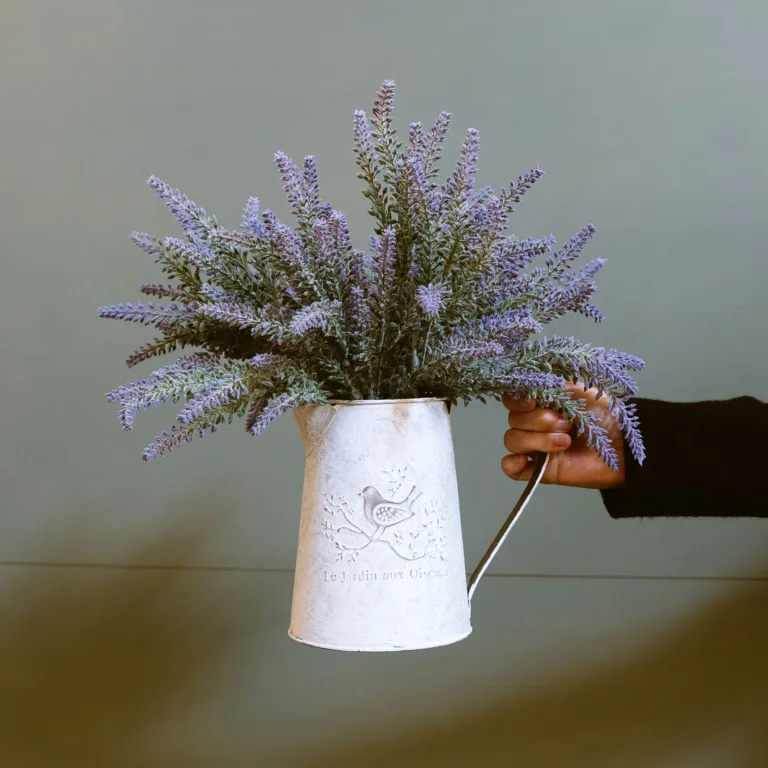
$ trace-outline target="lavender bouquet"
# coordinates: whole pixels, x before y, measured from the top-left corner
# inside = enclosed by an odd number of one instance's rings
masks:
[[[604,316],[589,300],[596,287],[592,279],[607,259],[595,259],[575,272],[571,265],[597,230],[589,224],[554,253],[555,237],[522,240],[506,232],[509,213],[544,172],[537,167],[518,177],[497,194],[490,187],[474,190],[479,148],[478,130],[468,129],[456,165],[443,184],[438,183],[438,160],[452,115],[444,111],[427,131],[420,122],[411,123],[406,147],[398,138],[392,122],[395,83],[386,80],[379,89],[369,118],[363,110],[354,112],[354,154],[374,222],[369,252],[352,247],[345,215],[320,198],[315,157],[307,155],[300,170],[282,151],[274,156],[295,221],[294,228],[280,221],[271,210],[261,211],[258,198],[248,199],[240,230],[228,231],[198,205],[154,176],[147,181],[180,223],[183,236],[160,239],[133,232],[132,241],[153,257],[172,284],[144,284],[140,292],[164,301],[101,307],[99,315],[153,326],[160,334],[128,357],[128,366],[189,346],[201,349],[107,394],[109,401],[118,403],[121,428],[132,430],[137,412],[165,401],[186,402],[175,423],[143,451],[147,461],[241,416],[249,433],[258,435],[282,413],[295,406],[320,405],[332,400],[443,397],[452,402],[501,398],[502,393],[533,398],[563,415],[614,470],[618,461],[607,432],[593,412],[562,388],[567,380],[598,388],[640,463],[645,455],[634,404],[627,402],[638,388],[627,372],[645,367],[639,358],[563,336],[534,338],[546,323],[573,310],[600,322]],[[524,271],[535,258],[544,256],[544,264]]]

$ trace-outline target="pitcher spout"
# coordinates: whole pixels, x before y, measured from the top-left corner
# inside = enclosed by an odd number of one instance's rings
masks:
[[[305,456],[309,456],[315,451],[337,415],[336,405],[327,405],[319,406],[306,406],[294,408],[293,412],[305,449]]]

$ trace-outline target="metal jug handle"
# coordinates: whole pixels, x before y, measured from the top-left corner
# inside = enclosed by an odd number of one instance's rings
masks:
[[[546,469],[550,455],[542,451],[537,453],[532,475],[518,501],[491,544],[481,559],[471,576],[468,583],[468,600],[471,606],[472,597],[480,579],[497,553],[515,522],[519,519],[520,514],[526,505],[540,481]]]

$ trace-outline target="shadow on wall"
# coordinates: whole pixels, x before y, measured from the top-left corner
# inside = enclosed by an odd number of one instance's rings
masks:
[[[231,650],[231,638],[237,637],[216,609],[214,593],[201,589],[188,598],[201,574],[173,570],[103,569],[83,568],[17,567],[1,569],[0,626],[0,765],[5,768],[140,768],[145,764],[140,752],[143,741],[154,736],[156,725],[170,711],[184,711],[186,699],[199,695],[199,686]],[[148,562],[177,562],[195,554],[213,527],[213,520],[196,520],[174,527],[164,540],[141,553]]]
[[[687,756],[699,754],[702,746],[737,733],[740,755],[723,764],[729,768],[765,768],[768,764],[768,583],[741,584],[736,590],[625,661],[581,669],[567,677],[545,680],[534,689],[505,691],[480,705],[468,703],[467,710],[419,732],[387,732],[370,741],[355,736],[356,746],[334,747],[320,745],[284,764],[308,768],[343,768],[363,765],[367,768],[452,768],[510,766],[525,768],[646,768],[684,764]],[[326,744],[349,742],[355,724],[348,721],[344,729],[330,735]],[[606,645],[605,656],[611,657],[611,646]]]

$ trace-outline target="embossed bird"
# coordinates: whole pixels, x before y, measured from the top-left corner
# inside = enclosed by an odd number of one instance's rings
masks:
[[[378,539],[387,528],[415,516],[412,506],[422,493],[416,493],[415,485],[404,500],[397,502],[383,498],[379,491],[374,486],[368,486],[361,492],[364,502],[364,513],[367,520],[377,528],[371,537],[372,541]]]

